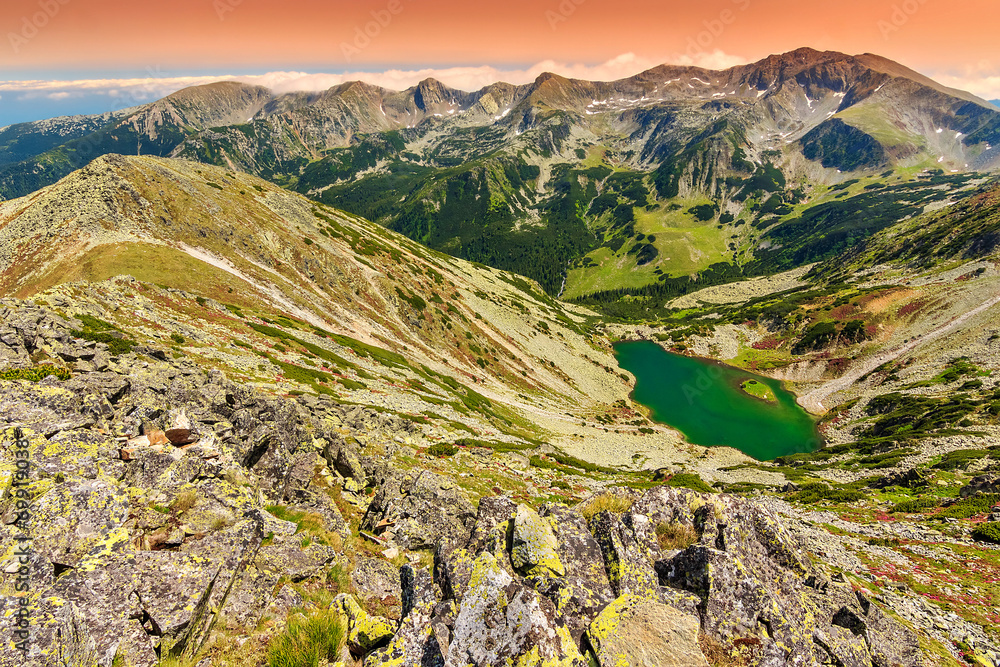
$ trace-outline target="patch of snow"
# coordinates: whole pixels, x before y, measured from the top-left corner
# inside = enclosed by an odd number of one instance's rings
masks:
[[[704,81],[699,78],[695,77],[692,77],[691,81],[697,81],[702,84],[706,86],[712,85],[708,82]]]
[[[943,163],[945,158],[943,156],[938,159],[938,163]]]
[[[879,92],[882,88],[884,88],[886,84],[884,83],[878,87],[874,92],[875,93]]]
[[[764,96],[768,91],[766,90],[760,90],[757,92],[757,96],[756,96],[758,99]]]
[[[938,134],[942,134],[944,130],[942,128],[938,128],[937,130],[936,128],[936,133]]]

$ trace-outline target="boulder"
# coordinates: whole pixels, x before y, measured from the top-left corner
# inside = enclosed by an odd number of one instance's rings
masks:
[[[376,599],[384,606],[393,610],[396,618],[400,618],[402,592],[399,569],[383,559],[359,557],[355,567],[351,574],[351,581],[357,594],[365,599]]]
[[[384,534],[390,541],[406,549],[415,550],[432,548],[443,539],[455,544],[464,544],[468,541],[475,515],[473,506],[454,482],[443,476],[426,471],[415,470],[404,472],[394,472],[381,484],[362,521],[362,529],[373,531],[380,523],[392,525]]]
[[[518,505],[513,527],[512,546],[510,558],[514,569],[525,576],[539,576],[550,575],[560,577],[565,576],[566,572],[557,554],[557,541],[549,523],[541,518],[534,510],[524,505]]]
[[[672,607],[637,596],[627,594],[618,598],[605,608],[590,625],[587,636],[601,667],[655,666],[660,667],[708,667],[708,663],[698,644],[700,625],[697,616],[685,614]]]
[[[364,655],[373,650],[390,642],[394,635],[395,627],[388,619],[368,614],[358,603],[353,596],[342,594],[337,596],[333,604],[342,616],[347,633],[347,645],[353,655],[359,656]]]
[[[965,498],[980,494],[989,493],[1000,493],[1000,473],[993,472],[979,475],[972,478],[969,483],[960,489],[960,497]]]
[[[488,667],[499,665],[562,667],[584,667],[588,664],[579,651],[568,630],[558,619],[558,614],[551,602],[528,587],[514,580],[497,562],[491,554],[485,553],[475,561],[469,588],[461,603],[447,654],[448,664]]]
[[[654,562],[658,547],[650,520],[646,515],[629,513],[620,516],[608,511],[601,511],[591,519],[591,530],[602,551],[604,563],[611,587],[617,597],[628,593],[652,599],[656,597],[658,585],[657,576],[654,570]]]

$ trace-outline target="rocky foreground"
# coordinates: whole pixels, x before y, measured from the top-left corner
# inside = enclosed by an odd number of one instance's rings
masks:
[[[113,665],[277,663],[274,655],[243,660],[241,650],[271,642],[301,615],[332,612],[345,631],[338,655],[319,660],[364,665],[772,665],[916,666],[929,664],[925,637],[830,566],[810,559],[800,541],[800,528],[787,522],[765,501],[658,486],[609,489],[576,506],[550,503],[534,507],[501,494],[473,498],[449,477],[408,465],[397,454],[417,424],[324,397],[271,397],[153,349],[80,340],[77,321],[25,303],[0,310],[0,369],[7,369],[0,382],[0,481],[4,490],[0,531],[3,603],[1,665]],[[206,651],[241,630],[232,652]],[[41,358],[60,362],[42,378]]]

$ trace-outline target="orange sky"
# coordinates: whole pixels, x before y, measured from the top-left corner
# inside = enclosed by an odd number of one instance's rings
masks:
[[[925,70],[1000,66],[997,43],[1000,9],[996,0],[845,0],[821,3],[808,0],[561,0],[507,0],[501,3],[448,0],[173,0],[162,2],[107,0],[5,0],[0,7],[0,23],[7,38],[0,45],[0,67],[18,71],[160,66],[164,68],[327,68],[475,64],[526,64],[547,59],[571,62],[601,62],[628,51],[650,58],[673,59],[685,53],[700,36],[704,48],[751,59],[805,45],[854,53],[875,52]],[[343,45],[364,46],[363,40],[354,45],[357,29],[373,19],[371,11],[392,19],[366,45],[345,59]],[[11,34],[28,38],[14,46]]]

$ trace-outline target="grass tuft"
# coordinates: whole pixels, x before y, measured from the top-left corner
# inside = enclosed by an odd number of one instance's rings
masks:
[[[634,503],[632,499],[608,493],[602,493],[591,500],[581,509],[581,513],[588,522],[598,513],[603,511],[607,511],[617,514],[622,514],[630,510]]]
[[[290,617],[285,632],[273,640],[268,648],[267,663],[268,667],[315,667],[319,665],[335,662],[345,638],[345,630],[337,610],[323,609],[309,614],[297,613]]]

